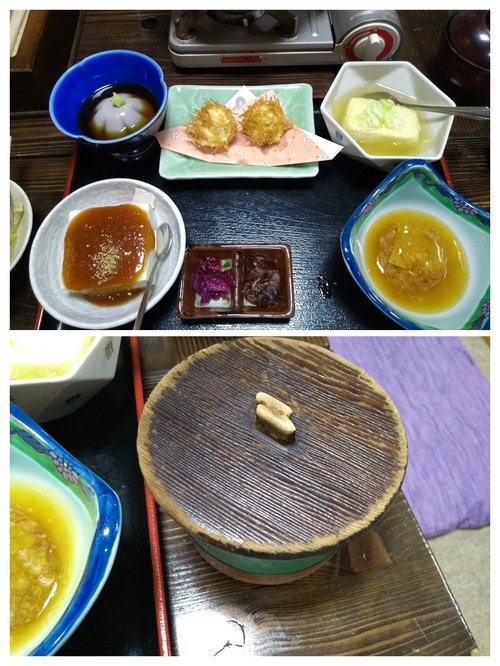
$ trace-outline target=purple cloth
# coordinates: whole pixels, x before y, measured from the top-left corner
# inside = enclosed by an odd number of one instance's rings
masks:
[[[458,337],[403,336],[377,337],[371,336],[357,337],[331,336],[329,340],[331,350],[355,364],[374,378],[390,396],[401,414],[408,438],[409,460],[402,490],[425,536],[432,537],[460,528],[474,528],[488,525],[490,520],[490,385]]]

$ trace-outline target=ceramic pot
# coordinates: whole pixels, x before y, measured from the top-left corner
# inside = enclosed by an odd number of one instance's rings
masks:
[[[407,460],[407,443],[400,416],[388,395],[364,371],[324,348],[290,338],[255,338],[240,339],[210,346],[176,366],[160,381],[145,405],[139,425],[137,443],[140,467],[150,490],[160,507],[187,531],[200,554],[219,571],[245,582],[261,584],[288,583],[311,573],[327,563],[346,542],[373,524],[385,511],[402,484]],[[256,397],[263,390],[291,408],[295,433],[283,441],[260,423]]]

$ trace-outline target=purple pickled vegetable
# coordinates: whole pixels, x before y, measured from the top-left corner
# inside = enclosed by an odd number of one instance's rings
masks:
[[[206,305],[212,300],[230,300],[234,280],[231,260],[219,260],[213,257],[209,257],[199,261],[196,267],[193,283],[193,287],[195,291],[199,296],[201,305]]]

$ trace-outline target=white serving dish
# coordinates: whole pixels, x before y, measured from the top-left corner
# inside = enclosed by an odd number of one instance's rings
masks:
[[[113,379],[115,375],[121,341],[120,336],[91,336],[78,332],[60,331],[55,334],[51,331],[12,333],[10,350],[11,358],[10,396],[12,401],[37,423],[42,423],[71,414],[93,397]],[[15,373],[20,378],[31,374],[31,378],[11,379]]]
[[[439,160],[443,154],[453,122],[453,116],[429,112],[417,111],[422,129],[423,141],[412,154],[385,155],[375,156],[366,152],[345,130],[336,118],[334,109],[338,103],[351,97],[361,97],[368,94],[384,92],[411,103],[438,105],[449,107],[456,106],[455,102],[446,95],[425,76],[410,62],[403,61],[363,62],[354,61],[343,64],[326,94],[320,109],[332,141],[344,146],[342,154],[385,171],[390,171],[400,163],[409,159],[418,158],[431,162]]]
[[[26,193],[18,184],[11,180],[10,183],[10,194],[11,206],[18,206],[22,207],[22,216],[16,228],[16,238],[10,248],[10,271],[15,267],[24,253],[28,244],[31,235],[33,223],[33,213],[30,201]]]

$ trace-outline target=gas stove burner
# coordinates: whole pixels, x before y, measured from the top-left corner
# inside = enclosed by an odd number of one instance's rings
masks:
[[[222,10],[207,11],[207,15],[224,24],[229,25],[240,25],[246,28],[255,28],[263,33],[275,27],[278,34],[283,37],[294,37],[297,33],[298,21],[296,15],[289,11],[271,10],[246,10],[242,11]],[[251,25],[255,23],[255,26]]]
[[[286,38],[292,38],[297,35],[298,27],[298,17],[290,11],[240,10],[189,10],[178,14],[177,18],[172,17],[174,36],[182,41],[193,40],[196,36],[200,39],[215,39],[220,36],[228,36],[234,30],[242,39],[248,35],[266,34],[271,31],[275,31],[276,35],[268,37],[269,41],[276,37]]]
[[[339,10],[293,10],[188,10],[172,12],[168,43],[173,63],[181,67],[212,67],[245,66],[316,65],[341,63],[350,60],[385,60],[394,57],[402,42],[402,31],[396,12],[385,10],[376,11],[366,10],[351,11]]]
[[[265,13],[263,10],[258,11],[256,10],[216,10],[212,11],[208,10],[206,13],[217,21],[226,24],[238,24],[247,27],[252,22],[261,16]]]

